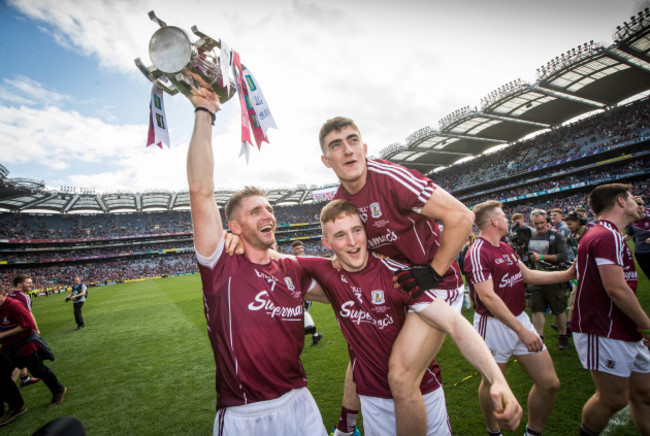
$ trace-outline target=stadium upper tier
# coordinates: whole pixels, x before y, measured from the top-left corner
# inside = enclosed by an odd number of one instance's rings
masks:
[[[381,150],[381,157],[427,174],[438,168],[446,167],[463,158],[477,155],[491,148],[504,144],[511,144],[532,133],[554,128],[578,116],[598,110],[608,110],[621,102],[650,88],[650,8],[646,9],[621,25],[613,36],[614,42],[609,46],[591,41],[569,50],[538,68],[536,83],[527,83],[519,78],[491,92],[481,100],[480,108],[466,106],[453,112],[439,120],[438,128],[426,126],[407,136],[404,144],[393,144]]]

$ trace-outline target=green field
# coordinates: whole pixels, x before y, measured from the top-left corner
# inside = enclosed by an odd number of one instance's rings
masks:
[[[72,415],[80,418],[90,435],[211,435],[215,412],[214,362],[207,337],[198,275],[143,281],[92,289],[83,311],[88,329],[75,331],[72,303],[64,304],[64,295],[35,298],[33,310],[42,334],[56,354],[56,362],[47,362],[68,389],[63,406],[48,408],[51,393],[40,383],[21,389],[29,412],[0,430],[1,435],[29,435],[50,420],[63,415]],[[302,357],[309,379],[309,387],[319,406],[328,431],[337,420],[340,410],[344,373],[347,365],[347,349],[330,307],[315,302],[311,312],[324,338],[317,347],[309,347],[309,337]],[[582,406],[594,390],[590,376],[580,365],[575,350],[558,352],[556,335],[548,327],[552,320],[548,316],[546,339],[562,384],[555,408],[545,431],[546,435],[577,434]],[[460,355],[452,342],[448,340],[440,355],[449,414],[455,435],[483,435],[485,429],[477,399],[477,390],[480,379]],[[509,367],[507,377],[523,408],[531,382],[515,361]],[[626,417],[621,417],[622,424],[608,431],[613,435],[631,435],[638,434]],[[650,286],[644,276],[640,280],[639,296],[647,312],[650,308]],[[523,424],[517,432],[505,434],[522,435]],[[464,314],[469,318],[472,312],[464,308]]]

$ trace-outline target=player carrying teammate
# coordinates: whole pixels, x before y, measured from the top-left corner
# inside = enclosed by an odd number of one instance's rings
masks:
[[[431,292],[422,293],[417,299],[393,287],[394,272],[407,266],[387,258],[381,259],[368,252],[366,234],[356,206],[344,200],[334,200],[322,209],[321,218],[324,245],[334,252],[342,270],[337,272],[329,259],[300,257],[298,261],[323,287],[328,295],[342,331],[347,341],[357,389],[360,395],[366,435],[396,435],[394,406],[388,380],[388,364],[393,344],[406,318],[406,309],[410,308],[428,323],[450,335],[466,359],[482,373],[486,381],[490,403],[497,407],[495,415],[513,430],[517,427],[521,414],[521,409],[484,342],[461,315]],[[450,435],[451,431],[437,363],[434,359],[427,369],[420,386],[426,407],[427,435]]]
[[[423,273],[436,296],[460,311],[462,306],[463,284],[456,258],[472,230],[473,214],[461,203],[429,179],[417,172],[386,161],[366,159],[367,148],[357,127],[350,118],[337,117],[327,121],[322,127],[319,134],[323,163],[335,172],[341,184],[334,198],[348,200],[356,206],[364,223],[370,250],[413,265],[425,265]],[[395,342],[389,365],[389,381],[394,400],[398,434],[408,436],[424,434],[426,429],[425,410],[420,390],[421,376],[437,354],[446,335],[427,324],[414,314],[409,314],[399,336]],[[344,397],[343,412],[354,408],[357,401],[346,400],[348,393],[353,390],[346,386]],[[440,231],[436,219],[444,224],[444,233]],[[346,385],[351,379],[349,368]]]

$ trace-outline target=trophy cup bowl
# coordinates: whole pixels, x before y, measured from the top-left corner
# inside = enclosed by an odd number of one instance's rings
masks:
[[[192,44],[187,34],[180,28],[173,26],[166,26],[156,31],[152,37],[149,44],[149,51],[150,57],[154,66],[164,73],[177,73],[183,70],[190,62],[192,55]]]
[[[181,28],[167,25],[151,11],[148,16],[160,26],[151,39],[149,45],[149,53],[153,66],[146,67],[139,58],[135,59],[135,64],[150,81],[169,94],[173,95],[179,92],[189,97],[193,89],[198,89],[199,85],[194,75],[198,75],[219,97],[222,104],[234,96],[236,92],[236,86],[233,80],[229,79],[230,85],[229,90],[221,86],[223,76],[220,65],[220,59],[215,48],[221,48],[221,43],[201,32],[193,25],[192,32],[199,38],[196,42],[192,42],[188,34]]]

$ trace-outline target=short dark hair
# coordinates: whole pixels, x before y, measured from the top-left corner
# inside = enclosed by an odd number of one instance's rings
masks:
[[[242,189],[236,192],[232,195],[228,201],[225,206],[225,216],[228,221],[232,220],[232,216],[239,206],[242,200],[246,198],[255,196],[259,196],[266,197],[266,192],[262,189],[257,187],[251,186],[247,186]]]
[[[18,274],[13,280],[13,286],[16,287],[20,284],[21,284],[25,281],[31,278],[29,275],[23,274]]]
[[[295,241],[291,243],[291,247],[304,246],[303,242],[299,240],[298,240],[296,241]]]
[[[589,206],[594,214],[598,216],[605,212],[607,212],[613,208],[618,198],[622,197],[626,199],[629,194],[631,189],[631,185],[619,183],[612,183],[598,186],[589,193],[588,200]]]
[[[513,222],[521,219],[524,219],[524,215],[521,213],[514,213],[511,218],[511,219]]]
[[[324,233],[324,227],[326,223],[330,222],[334,222],[337,218],[343,214],[350,215],[359,215],[358,209],[355,205],[348,201],[344,200],[337,199],[332,201],[322,208],[320,216],[320,221]]]
[[[348,126],[353,128],[360,133],[359,129],[356,125],[352,119],[340,116],[327,120],[323,125],[320,130],[319,135],[319,141],[322,152],[325,154],[325,145],[324,141],[326,136],[333,131],[337,132]]]
[[[489,217],[495,209],[502,207],[502,203],[495,200],[488,200],[484,202],[474,206],[472,210],[475,216],[475,224],[480,230],[487,224]]]

